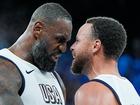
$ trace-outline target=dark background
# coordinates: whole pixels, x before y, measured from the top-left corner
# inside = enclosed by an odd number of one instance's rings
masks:
[[[74,41],[77,32],[80,26],[85,23],[86,19],[95,16],[104,16],[111,17],[115,19],[116,19],[123,24],[125,29],[126,29],[128,37],[128,44],[125,50],[124,54],[129,54],[123,56],[119,64],[121,65],[120,68],[122,76],[126,77],[132,82],[139,93],[140,96],[140,59],[140,40],[136,43],[135,42],[135,46],[136,50],[133,50],[133,45],[134,39],[140,39],[139,34],[140,34],[139,28],[140,18],[139,13],[140,7],[140,3],[138,3],[138,0],[84,0],[27,0],[29,1],[21,0],[5,0],[0,2],[0,48],[7,47],[8,47],[14,43],[18,38],[25,30],[30,20],[30,18],[32,14],[36,8],[44,3],[49,2],[55,2],[59,3],[72,15],[73,21],[73,28],[72,39],[70,43],[68,45],[68,49],[70,46]],[[67,98],[66,105],[73,105],[74,95],[77,89],[84,83],[88,81],[88,79],[84,76],[76,76],[70,73],[70,67],[72,59],[71,54],[68,50],[59,60],[59,62],[57,65],[57,70],[62,78],[65,84],[67,91]],[[138,52],[136,57],[132,57],[134,56],[134,52]],[[139,48],[139,53],[138,51]]]
[[[29,1],[21,0],[3,0],[5,1],[1,1],[0,6],[0,36],[4,35],[4,38],[8,36],[8,42],[10,45],[14,43],[17,38],[23,33],[27,25],[34,10],[39,6],[46,2],[55,2],[59,3],[67,9],[72,16],[73,18],[73,23],[74,27],[73,34],[73,39],[77,32],[78,28],[84,23],[87,18],[95,16],[105,16],[112,17],[120,21],[124,26],[127,31],[128,35],[128,44],[127,49],[130,50],[131,48],[131,40],[135,37],[139,37],[140,32],[139,31],[139,22],[140,24],[139,17],[140,19],[139,12],[138,12],[140,8],[138,1],[134,0],[27,0]]]

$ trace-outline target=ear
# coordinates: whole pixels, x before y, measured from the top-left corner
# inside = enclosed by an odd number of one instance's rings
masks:
[[[44,25],[42,22],[39,21],[35,23],[33,27],[33,34],[36,40],[37,39],[40,37],[40,36],[42,32]]]
[[[94,53],[100,50],[101,46],[101,41],[98,39],[97,39],[93,41],[92,48],[92,52]]]

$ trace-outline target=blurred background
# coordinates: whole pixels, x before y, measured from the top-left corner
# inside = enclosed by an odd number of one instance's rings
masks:
[[[139,13],[140,7],[138,1],[134,0],[73,0],[30,0],[26,1],[22,0],[5,0],[0,2],[0,49],[5,48],[3,47],[8,47],[14,43],[18,38],[25,30],[27,26],[31,16],[33,12],[36,8],[44,3],[49,2],[55,2],[60,3],[63,7],[67,9],[72,16],[73,20],[73,28],[72,39],[68,44],[68,48],[66,52],[60,58],[58,63],[56,67],[56,69],[62,78],[66,87],[67,91],[67,98],[66,105],[74,105],[74,96],[75,92],[83,83],[88,82],[88,80],[86,76],[82,75],[73,75],[71,72],[70,67],[72,60],[71,52],[69,50],[70,45],[74,42],[75,36],[77,32],[79,27],[84,23],[86,19],[95,16],[106,16],[115,18],[123,24],[127,32],[128,38],[128,42],[127,47],[125,51],[119,60],[119,64],[118,64],[120,71],[119,71],[122,76],[124,76],[130,80],[136,89],[140,96],[140,35],[139,26],[140,22],[140,18]]]

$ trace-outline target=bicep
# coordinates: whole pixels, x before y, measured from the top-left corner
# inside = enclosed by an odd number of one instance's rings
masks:
[[[0,105],[23,105],[22,101],[21,100],[19,94],[18,96],[18,91],[15,89],[17,89],[16,84],[11,82],[12,80],[9,78],[3,77],[1,74],[0,76]]]
[[[16,68],[12,65],[8,63],[2,62],[0,62],[0,105],[23,105],[23,104],[19,95],[18,96],[18,91],[21,85],[20,86],[21,79],[18,73],[16,72]]]

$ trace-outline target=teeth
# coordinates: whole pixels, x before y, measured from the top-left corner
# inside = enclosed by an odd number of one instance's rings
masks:
[[[75,54],[72,54],[73,58],[75,58]]]

